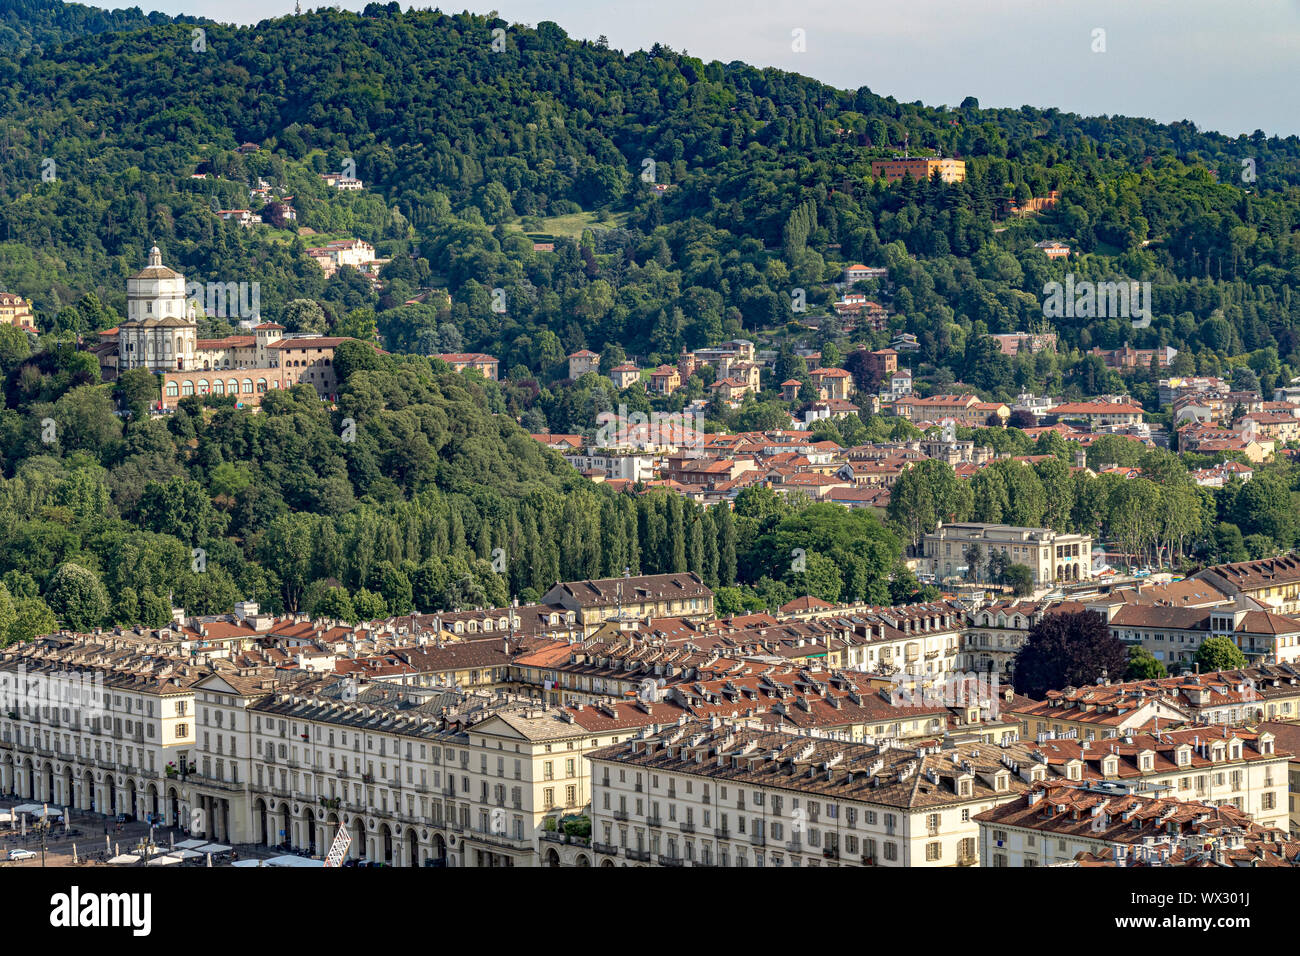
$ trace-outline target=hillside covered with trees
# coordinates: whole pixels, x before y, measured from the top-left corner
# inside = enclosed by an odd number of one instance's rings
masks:
[[[916,470],[899,491],[889,525],[753,488],[728,507],[702,508],[664,490],[631,497],[588,483],[525,431],[590,431],[596,415],[621,403],[645,412],[652,404],[639,383],[620,393],[606,373],[630,355],[647,366],[741,334],[779,350],[776,381],[801,373],[793,345],[812,342],[829,365],[912,332],[928,388],[959,381],[1001,398],[1026,390],[1076,395],[1123,389],[1150,398],[1153,370],[1121,377],[1082,353],[1093,346],[1176,346],[1182,371],[1251,377],[1265,392],[1300,371],[1300,141],[1045,110],[926,107],[739,63],[707,63],[660,45],[629,54],[570,38],[553,22],[529,30],[495,19],[371,4],[361,16],[327,10],[236,28],[207,23],[199,45],[190,22],[34,0],[17,0],[0,15],[0,87],[7,133],[0,159],[0,284],[34,300],[43,335],[1,327],[0,638],[29,636],[60,621],[78,627],[165,619],[172,601],[196,612],[224,610],[237,598],[353,619],[536,597],[557,579],[694,569],[717,589],[723,611],[776,605],[798,594],[886,603],[929,596],[899,561],[920,526],[949,515],[1103,532],[1137,551],[1207,559],[1294,545],[1294,476],[1285,468],[1215,495],[1192,486],[1184,464],[1155,455],[1148,463],[1166,482],[1078,478],[1065,450],[1010,429],[987,438],[1003,451],[1054,455],[1052,462],[998,467],[963,485],[941,469]],[[384,355],[357,343],[342,350],[338,408],[323,406],[310,388],[269,397],[259,414],[191,400],[165,421],[144,414],[154,383],[133,373],[106,387],[86,346],[125,314],[125,282],[154,242],[192,279],[260,283],[266,318],[383,344]],[[1061,352],[1004,357],[985,333],[1043,328],[1042,287],[1072,271],[1078,279],[1130,278],[1153,282],[1154,322],[1140,331],[1126,319],[1053,319]],[[794,289],[825,313],[845,263],[888,266],[890,281],[867,289],[890,309],[889,328],[840,335],[829,320],[816,335],[791,322]],[[904,147],[966,160],[966,181],[884,184],[869,165]],[[304,250],[321,239],[348,236],[370,241],[387,264],[379,289],[350,267],[328,278]],[[299,227],[241,228],[216,212],[245,206],[259,178],[295,198]],[[909,424],[866,418],[821,425],[817,434],[846,444],[908,436]],[[501,383],[454,375],[428,355],[464,349],[500,357]],[[737,430],[778,427],[789,415],[767,396],[708,423]],[[601,372],[568,382],[565,355],[582,347],[601,352]],[[1059,203],[1033,217],[1008,216],[1007,205],[1057,190]],[[342,194],[320,179],[351,161],[366,189]],[[1054,263],[1033,246],[1042,239],[1068,240],[1079,255]],[[668,406],[701,397],[709,380],[696,377]],[[229,333],[224,319],[204,318],[204,334]],[[357,441],[340,440],[343,418],[357,422]],[[1130,454],[1097,442],[1110,464]],[[506,552],[506,572],[492,571],[494,549]],[[42,439],[45,418],[58,423],[57,440]],[[1243,160],[1253,160],[1258,179],[1242,181]]]

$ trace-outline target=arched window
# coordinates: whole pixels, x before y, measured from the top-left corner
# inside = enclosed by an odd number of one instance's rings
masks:
[[[246,394],[253,394],[253,383],[251,379],[244,379],[242,383],[242,391]]]
[[[225,384],[223,380],[217,379],[213,383],[212,391],[214,395],[223,395],[225,391]]]
[[[177,383],[173,381],[168,381],[165,386],[165,394],[169,397],[177,397],[179,393],[179,389]]]
[[[237,380],[232,379],[227,382],[227,393],[231,395],[235,395],[238,393],[239,389]]]
[[[194,383],[188,379],[182,382],[181,389],[183,396],[192,396],[194,393]]]
[[[263,378],[259,378],[257,381],[257,391],[259,394],[267,392],[267,380]]]
[[[197,381],[198,394],[203,395],[209,394],[210,389],[209,386],[209,382],[205,379],[201,379]]]

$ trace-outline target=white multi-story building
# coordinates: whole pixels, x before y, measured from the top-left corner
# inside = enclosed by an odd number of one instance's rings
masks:
[[[163,265],[159,248],[155,245],[150,251],[147,267],[127,279],[127,318],[117,330],[119,369],[146,368],[156,373],[193,367],[194,352],[197,346],[197,326],[187,302],[185,276]]]
[[[55,635],[7,648],[0,659],[0,790],[32,801],[109,814],[153,815],[171,826],[188,822],[189,797],[183,774],[194,761],[196,738],[193,683],[208,670],[129,635]]]
[[[717,866],[960,866],[977,864],[978,829],[973,816],[1014,798],[1047,773],[1043,766],[1012,768],[1003,762],[1000,748],[986,744],[906,749],[876,746],[725,725],[722,721],[683,722],[592,753],[592,848],[602,865]]]
[[[1140,864],[1149,866],[1202,864],[1219,865],[1275,865],[1280,857],[1294,866],[1300,846],[1285,843],[1286,831],[1259,824],[1234,807],[1179,800],[1159,790],[1141,791],[1113,783],[1085,784],[1057,782],[1039,786],[977,817],[982,865],[1000,868],[1049,866],[1073,863],[1079,856],[1120,866]]]

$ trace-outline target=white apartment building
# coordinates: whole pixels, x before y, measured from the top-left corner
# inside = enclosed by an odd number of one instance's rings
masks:
[[[1140,862],[1147,865],[1182,865],[1195,855],[1221,863],[1231,853],[1258,843],[1277,849],[1274,837],[1283,838],[1286,833],[1258,823],[1234,807],[1180,800],[1159,790],[1142,791],[1115,784],[1072,784],[1059,782],[1038,786],[1015,799],[980,815],[978,822],[982,864],[996,868],[1062,865],[1085,853],[1124,866]],[[1254,852],[1245,853],[1247,866]]]
[[[1043,766],[1014,769],[1004,764],[998,746],[982,744],[906,749],[873,746],[699,721],[683,721],[592,754],[592,849],[603,866],[964,866],[978,863],[976,815],[1014,798],[1047,773]]]
[[[914,676],[943,674],[957,669],[959,663],[964,610],[958,605],[945,602],[936,602],[874,609],[852,616],[853,630],[842,637],[845,644],[843,663],[846,668],[888,675],[898,673]]]
[[[283,842],[321,855],[341,825],[353,836],[348,856],[399,866],[474,866],[592,865],[585,834],[564,834],[563,820],[584,817],[590,798],[584,753],[626,737],[631,732],[610,721],[594,730],[565,713],[527,700],[387,684],[361,687],[345,681],[311,689],[275,693],[247,709],[249,743],[246,773],[227,765],[224,793],[201,794],[229,803],[216,819],[229,822],[230,840],[278,845]],[[227,724],[234,716],[236,695],[224,691]],[[206,692],[217,692],[215,682],[205,685]]]
[[[188,822],[189,799],[183,773],[193,764],[196,741],[193,682],[208,671],[128,636],[86,636],[54,635],[4,649],[0,663],[0,790],[36,802],[109,814],[155,815],[168,825]]]
[[[565,460],[582,474],[597,472],[606,480],[627,480],[633,482],[650,481],[656,477],[655,456],[648,454],[622,453],[611,453],[603,454],[597,451],[593,451],[586,454],[572,454],[564,455]]]

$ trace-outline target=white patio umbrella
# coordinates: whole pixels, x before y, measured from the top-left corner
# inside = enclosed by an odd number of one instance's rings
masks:
[[[211,853],[208,853],[206,859],[206,865],[208,868],[212,868],[212,857]]]
[[[78,856],[76,843],[73,843],[72,850],[73,864],[76,865],[78,864]]]

